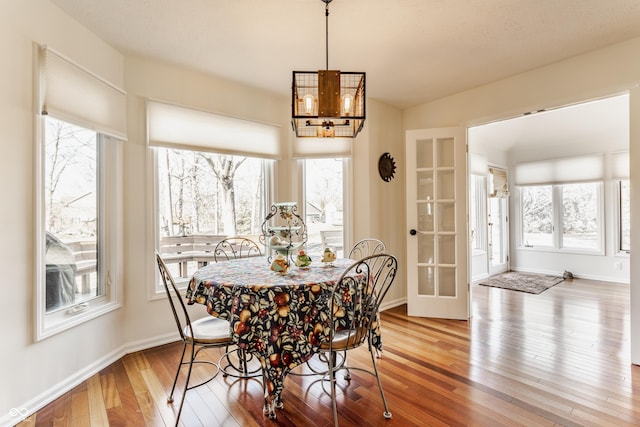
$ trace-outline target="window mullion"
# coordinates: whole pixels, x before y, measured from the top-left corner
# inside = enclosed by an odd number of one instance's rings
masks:
[[[563,199],[562,195],[563,185],[553,185],[552,190],[553,198],[552,196],[553,212],[553,240],[555,249],[561,249],[563,246],[563,232],[564,228],[563,217]]]

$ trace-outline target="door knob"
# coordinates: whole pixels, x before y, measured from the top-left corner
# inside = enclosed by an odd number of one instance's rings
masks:
[[[417,234],[417,231],[415,229],[411,229],[409,233],[413,236]]]

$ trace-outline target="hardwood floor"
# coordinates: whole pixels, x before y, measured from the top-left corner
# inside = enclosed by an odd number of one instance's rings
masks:
[[[405,305],[382,313],[384,353],[378,364],[393,419],[383,420],[381,401],[373,377],[355,372],[350,383],[340,378],[338,408],[341,426],[559,426],[613,426],[640,425],[640,367],[629,364],[629,285],[575,279],[565,281],[538,295],[473,285],[472,290],[472,319],[468,322],[407,317]],[[23,421],[19,426],[169,426],[175,424],[174,408],[165,401],[181,349],[176,343],[128,355]],[[315,378],[289,375],[285,383],[284,406],[275,422],[262,415],[262,389],[259,381],[223,378],[220,374],[214,381],[188,392],[180,423],[186,426],[332,426],[330,399]],[[366,364],[369,359],[365,348],[349,355],[351,364]],[[216,360],[220,354],[211,349],[208,356]],[[196,370],[196,377],[206,376],[206,371]]]

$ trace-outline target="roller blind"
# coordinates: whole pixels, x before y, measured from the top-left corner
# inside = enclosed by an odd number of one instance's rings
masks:
[[[544,161],[518,164],[514,167],[514,183],[517,185],[543,185],[584,182],[600,181],[604,179],[603,154],[568,158],[553,159]]]
[[[226,154],[278,159],[280,155],[280,127],[276,126],[175,105],[153,100],[147,100],[147,139],[149,145],[173,148],[207,151]]]
[[[50,114],[55,117],[122,140],[127,140],[126,113],[126,92],[47,47],[39,46],[39,90],[40,112],[44,115]]]
[[[342,138],[296,138],[294,142],[293,151],[293,158],[350,158],[352,155],[352,139]]]
[[[502,198],[506,198],[509,194],[508,183],[507,178],[507,174],[506,170],[493,168],[489,168],[490,179],[489,182],[490,187],[489,192],[489,197]]]
[[[617,179],[629,179],[629,153],[625,151],[626,152],[617,152],[611,154],[611,168],[612,178]]]

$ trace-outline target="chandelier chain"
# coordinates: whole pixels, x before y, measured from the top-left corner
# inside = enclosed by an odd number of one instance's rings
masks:
[[[328,63],[328,49],[329,51],[328,42],[329,44],[328,37],[328,29],[329,7],[329,3],[331,0],[328,1],[322,0],[325,1],[325,46],[326,44],[325,54],[326,58],[325,59],[326,66],[325,70],[329,70]]]

